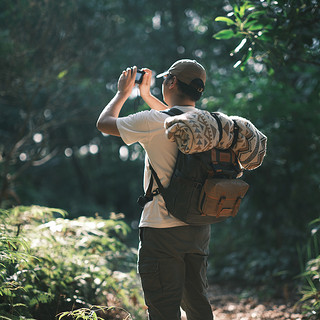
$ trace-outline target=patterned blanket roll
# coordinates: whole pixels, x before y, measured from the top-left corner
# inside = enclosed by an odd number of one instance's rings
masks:
[[[232,148],[236,155],[241,166],[247,170],[253,170],[261,165],[266,152],[267,137],[261,132],[248,120],[244,118],[236,116],[228,116],[220,112],[210,113],[204,110],[195,109],[195,110],[177,116],[169,117],[165,120],[166,135],[169,140],[177,143],[179,150],[184,153],[189,154],[200,152],[207,151],[215,147],[221,149],[228,149],[232,144],[234,137],[234,121],[238,124],[239,130],[237,139]]]

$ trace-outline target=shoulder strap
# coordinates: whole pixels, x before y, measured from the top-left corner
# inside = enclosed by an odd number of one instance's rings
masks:
[[[219,118],[215,112],[211,112],[211,116],[213,116],[214,117],[216,121],[218,126],[219,136],[219,142],[220,142],[222,138],[222,133],[223,135],[222,130],[223,130],[222,128],[222,124]]]
[[[149,160],[149,165],[151,172],[151,176],[147,193],[152,194],[151,189],[152,189],[153,179],[153,178],[155,179],[159,189],[160,193],[163,193],[164,189],[158,176],[156,172],[153,168]],[[170,109],[165,111],[161,111],[171,116],[174,116],[179,115],[185,113],[177,108],[172,108]]]
[[[232,143],[230,147],[231,148],[237,143],[239,132],[239,127],[236,121],[234,120],[233,119],[234,125],[234,135]]]
[[[145,194],[147,197],[151,197],[152,195],[153,179],[153,175],[151,175],[149,183],[147,190]]]
[[[239,127],[236,121],[236,120],[233,119],[234,127],[234,134],[232,143],[229,148],[232,148],[236,143],[238,138],[239,132]],[[222,137],[222,124],[219,118],[215,112],[211,112],[211,114],[215,119],[217,123],[219,132],[219,141],[221,141]]]
[[[166,111],[162,111],[162,112],[167,114],[171,116],[174,116],[179,115],[184,113],[184,112],[177,108],[172,108]]]
[[[164,189],[163,185],[162,185],[160,180],[157,174],[151,165],[150,161],[149,164],[149,166],[152,174],[151,177],[152,178],[153,176],[156,181],[160,192],[161,193],[163,193]]]

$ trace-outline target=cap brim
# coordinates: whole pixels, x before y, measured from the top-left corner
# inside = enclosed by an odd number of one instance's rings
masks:
[[[157,75],[156,78],[160,78],[164,76],[169,74],[169,71],[166,71],[162,73]]]

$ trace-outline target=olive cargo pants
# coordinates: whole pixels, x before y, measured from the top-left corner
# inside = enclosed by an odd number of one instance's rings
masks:
[[[210,236],[210,226],[186,226],[170,228],[140,228],[140,238],[138,267],[150,320],[180,320],[180,306],[185,310],[188,320],[212,320],[213,318],[211,307],[206,294],[207,286],[207,280],[206,276],[208,251]]]

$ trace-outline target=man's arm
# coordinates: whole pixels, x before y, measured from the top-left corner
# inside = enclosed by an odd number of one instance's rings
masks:
[[[144,101],[148,104],[151,109],[159,110],[159,111],[163,110],[168,109],[168,106],[151,94],[150,89],[151,83],[152,71],[149,69],[145,68],[141,69],[146,72],[145,73],[143,77],[142,82],[139,86],[140,94]]]
[[[111,135],[120,136],[119,130],[116,125],[116,121],[123,106],[126,101],[130,95],[135,84],[135,79],[137,71],[136,67],[128,68],[124,71],[122,73],[118,81],[118,90],[116,94],[113,98],[104,109],[101,113],[97,121],[96,125],[99,131]]]

